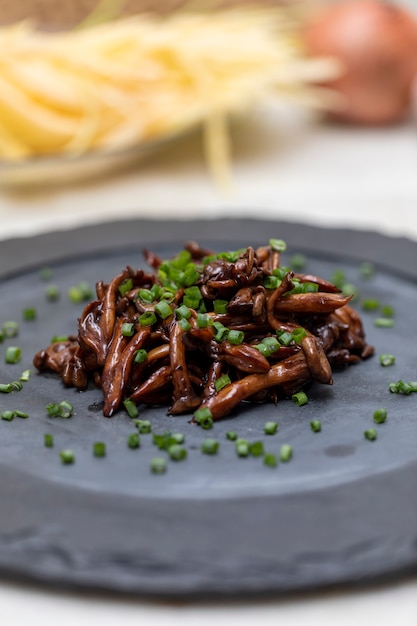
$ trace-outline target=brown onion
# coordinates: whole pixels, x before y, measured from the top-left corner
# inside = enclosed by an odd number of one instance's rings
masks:
[[[365,124],[385,124],[399,121],[408,115],[411,109],[413,83],[417,70],[417,23],[413,16],[404,9],[394,5],[376,0],[348,0],[323,9],[310,20],[303,30],[303,36],[308,54],[315,56],[332,56],[341,61],[344,68],[343,74],[338,78],[326,84],[341,94],[341,107],[331,115],[342,120]]]

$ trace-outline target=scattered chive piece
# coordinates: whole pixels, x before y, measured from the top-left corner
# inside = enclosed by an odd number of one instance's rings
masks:
[[[48,285],[45,290],[45,294],[47,299],[50,301],[54,301],[58,300],[60,296],[60,292],[59,288],[55,285]]]
[[[53,447],[54,443],[53,435],[48,433],[44,435],[44,446],[49,448]]]
[[[367,298],[362,301],[362,309],[369,312],[378,310],[380,306],[380,301],[374,298]]]
[[[288,347],[293,340],[293,334],[286,331],[276,331],[280,334],[278,334],[278,339],[281,344]]]
[[[235,442],[235,448],[236,452],[239,457],[248,457],[249,455],[250,449],[250,445],[248,441],[243,439],[237,439]]]
[[[75,455],[73,451],[69,449],[64,450],[60,451],[59,455],[61,460],[63,464],[70,464],[74,463],[75,459]]]
[[[73,405],[67,401],[63,400],[65,401],[61,401],[58,405],[58,415],[63,418],[69,418],[72,416],[73,412]]]
[[[195,422],[200,425],[204,429],[211,429],[213,426],[213,419],[212,414],[209,408],[205,407],[196,410],[193,415]]]
[[[271,350],[269,346],[262,342],[258,344],[253,344],[252,347],[258,350],[263,356],[267,358],[270,356],[271,356]]]
[[[262,441],[257,441],[250,443],[249,448],[250,454],[255,457],[263,456],[264,452],[264,448],[263,443]]]
[[[141,301],[146,303],[149,304],[153,302],[154,300],[154,295],[151,290],[147,289],[139,289],[138,293],[138,297]]]
[[[292,395],[292,401],[298,406],[303,406],[307,404],[308,402],[308,397],[306,393],[302,391]]]
[[[178,461],[184,460],[187,456],[187,452],[186,448],[185,448],[179,444],[173,444],[175,445],[171,445],[168,449],[168,454],[171,459],[171,460]]]
[[[160,300],[155,306],[155,310],[161,319],[167,319],[171,314],[172,316],[172,310],[169,304],[164,300]]]
[[[191,315],[191,309],[185,305],[184,304],[179,307],[175,310],[176,316],[180,319],[188,319]]]
[[[26,321],[32,321],[36,319],[37,315],[36,309],[34,308],[24,308],[22,312],[23,319]]]
[[[51,279],[53,274],[52,270],[48,267],[45,267],[40,270],[39,275],[42,281],[47,281]]]
[[[25,419],[29,418],[29,414],[23,411],[17,410],[14,411],[16,417],[22,418]]]
[[[212,438],[207,438],[202,442],[201,447],[201,451],[205,454],[213,455],[217,453],[219,448],[219,442],[216,440]]]
[[[133,282],[132,278],[127,278],[120,284],[119,288],[119,292],[122,298],[123,297],[133,288]]]
[[[74,303],[79,303],[84,301],[89,300],[94,296],[89,284],[85,281],[82,281],[76,285],[72,286],[68,289],[67,295],[69,300]]]
[[[375,273],[375,269],[374,265],[370,262],[362,262],[359,267],[359,271],[361,278],[368,279],[373,277]]]
[[[236,441],[238,438],[238,436],[236,432],[234,431],[228,431],[226,434],[226,438],[231,441]]]
[[[59,408],[58,404],[54,403],[50,403],[45,407],[47,412],[50,417],[55,417],[59,415]]]
[[[5,362],[9,364],[15,364],[19,362],[21,357],[21,350],[19,347],[15,346],[10,346],[6,348],[5,357]]]
[[[21,391],[23,387],[23,385],[21,381],[14,381],[11,383],[12,389],[12,391]]]
[[[184,443],[185,439],[185,435],[181,433],[173,433],[170,438],[172,441],[178,444],[180,444]]]
[[[126,337],[131,337],[134,335],[135,329],[134,324],[129,322],[126,322],[122,324],[121,330],[121,334]]]
[[[132,449],[136,449],[140,447],[140,438],[138,433],[130,433],[127,439],[127,443],[128,447]]]
[[[394,317],[394,308],[390,305],[382,305],[381,308],[381,313],[383,317],[391,318]]]
[[[411,385],[403,380],[400,380],[396,383],[391,383],[389,384],[389,388],[392,393],[401,393],[405,395],[409,395],[413,390]]]
[[[4,333],[0,328],[0,343],[4,341]]]
[[[283,252],[288,248],[284,240],[271,238],[269,241],[269,244],[274,251],[281,252]]]
[[[216,392],[218,392],[225,387],[231,384],[231,380],[228,374],[224,374],[217,379],[215,380],[214,385]]]
[[[183,318],[179,319],[178,323],[184,332],[188,332],[191,328],[191,324],[190,323],[187,319]]]
[[[277,276],[271,275],[270,276],[266,276],[263,281],[263,286],[267,289],[269,289],[274,290],[278,288],[281,283],[281,281]]]
[[[276,455],[271,453],[266,453],[268,454],[265,454],[263,459],[264,465],[265,465],[269,467],[276,467],[277,465],[278,464]]]
[[[369,440],[369,441],[373,441],[376,440],[377,436],[377,432],[374,428],[370,428],[366,430],[365,429],[364,434],[365,438]]]
[[[266,422],[264,426],[264,433],[268,435],[273,435],[277,432],[278,428],[278,423],[273,421],[268,421],[270,422]]]
[[[150,466],[151,472],[155,474],[162,474],[166,472],[167,468],[167,464],[166,459],[165,459],[161,457],[154,457],[151,461]]]
[[[417,392],[417,381],[409,381],[408,384],[411,388],[412,393],[413,392]]]
[[[68,336],[66,335],[62,335],[60,336],[56,336],[52,337],[51,343],[58,343],[68,341]]]
[[[290,266],[295,270],[299,270],[303,269],[306,265],[306,260],[305,256],[299,253],[292,255],[289,261]]]
[[[151,422],[147,420],[133,419],[134,423],[136,427],[137,427],[140,434],[149,434],[151,431]]]
[[[137,350],[134,355],[134,362],[140,364],[146,362],[148,355],[146,350],[142,348],[142,349]]]
[[[14,390],[13,387],[12,383],[0,383],[0,392],[3,393],[10,393]]]
[[[383,317],[379,317],[374,320],[374,326],[381,328],[392,328],[394,325],[394,320],[391,318]]]
[[[135,403],[130,398],[123,400],[123,404],[130,418],[135,418],[139,415],[139,411]]]
[[[316,433],[321,431],[322,427],[321,422],[320,420],[314,420],[310,421],[310,426],[312,430],[312,431]]]
[[[206,328],[208,325],[208,320],[209,316],[205,313],[198,313],[196,322],[198,328]]]
[[[379,357],[379,361],[382,366],[386,367],[394,365],[395,361],[395,356],[394,356],[390,354],[381,354]]]
[[[387,409],[385,408],[376,409],[373,415],[373,421],[378,424],[384,423],[386,421],[387,415]]]
[[[214,312],[217,314],[223,314],[227,313],[227,306],[228,302],[227,300],[219,299],[215,299],[213,303]]]
[[[231,329],[233,330],[229,330],[227,340],[233,345],[238,345],[242,343],[244,339],[244,333],[243,331],[235,330]]]
[[[292,334],[294,340],[296,344],[301,344],[303,338],[307,337],[307,333],[305,329],[300,327],[301,328],[295,328]]]
[[[155,313],[151,311],[148,311],[142,314],[141,314],[139,318],[139,322],[141,326],[150,326],[154,324],[157,320]]]
[[[5,338],[12,338],[17,336],[19,332],[19,326],[17,322],[13,321],[7,321],[3,324],[2,328],[3,334]]]
[[[292,446],[288,444],[283,444],[280,449],[280,460],[283,462],[287,462],[292,458],[293,450]]]
[[[15,415],[15,411],[5,410],[0,415],[1,419],[8,421],[12,421],[13,420]]]
[[[101,458],[106,456],[106,444],[103,442],[94,442],[93,445],[93,455],[96,457]]]
[[[32,370],[28,369],[23,371],[20,377],[20,379],[22,382],[26,382],[30,379],[31,371]]]

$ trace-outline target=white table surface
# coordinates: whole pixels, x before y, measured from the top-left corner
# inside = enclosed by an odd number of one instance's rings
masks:
[[[390,129],[353,129],[317,124],[283,109],[279,111],[268,110],[256,115],[248,123],[234,125],[234,191],[227,196],[214,186],[205,167],[198,135],[191,136],[167,147],[165,151],[102,179],[66,187],[44,187],[24,192],[0,192],[0,239],[72,227],[71,226],[136,216],[189,218],[229,216],[253,216],[324,225],[376,230],[390,235],[403,235],[417,240],[417,126],[415,121]],[[0,624],[5,626],[94,625],[168,624],[195,625],[235,623],[245,626],[253,623],[320,626],[347,626],[365,624],[412,626],[417,625],[417,579],[416,575],[374,586],[361,585],[357,588],[314,592],[287,597],[236,601],[188,602],[155,602],[103,595],[66,592],[0,580]]]

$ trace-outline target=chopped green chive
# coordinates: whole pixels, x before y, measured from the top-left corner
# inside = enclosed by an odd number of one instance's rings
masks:
[[[7,321],[3,324],[2,328],[3,334],[5,338],[12,338],[17,336],[19,332],[19,326],[17,322],[13,321]]]
[[[123,401],[123,404],[130,418],[135,418],[139,415],[139,411],[135,403],[135,402],[128,398]]]
[[[268,466],[269,467],[276,467],[277,465],[278,464],[276,455],[271,453],[268,453],[264,455],[263,459],[264,465]]]
[[[1,419],[8,421],[12,421],[14,419],[15,415],[15,411],[5,410],[0,415]]]
[[[219,448],[219,442],[215,439],[211,438],[207,438],[202,442],[201,447],[201,451],[205,454],[213,455],[217,453]]]
[[[58,408],[58,415],[63,418],[69,418],[72,416],[73,412],[73,405],[67,401],[64,400],[59,403]]]
[[[199,313],[198,312],[196,321],[197,325],[197,328],[206,328],[209,324],[209,316],[205,313]]]
[[[162,474],[166,472],[167,468],[167,464],[166,459],[165,459],[161,457],[155,457],[151,459],[150,468],[152,473],[157,474]]]
[[[284,240],[271,238],[269,242],[270,247],[275,251],[279,252],[283,252],[288,248]]]
[[[266,276],[263,281],[263,286],[267,289],[273,290],[277,289],[280,285],[281,281],[277,276],[271,275],[270,276]]]
[[[55,417],[59,415],[59,407],[57,403],[50,403],[45,407],[47,412],[50,417]]]
[[[147,420],[134,419],[133,421],[138,430],[140,434],[149,434],[151,431],[151,422]]]
[[[381,354],[379,357],[379,361],[382,366],[386,367],[391,366],[395,364],[395,356],[394,356],[390,354]]]
[[[391,318],[394,317],[394,308],[390,305],[382,305],[381,308],[381,313],[383,317]]]
[[[151,290],[147,289],[139,289],[138,293],[138,297],[141,301],[145,303],[150,304],[154,301],[154,294]]]
[[[413,391],[413,387],[409,383],[402,380],[400,380],[396,383],[393,382],[389,383],[389,389],[391,393],[400,393],[405,395],[409,395]]]
[[[264,452],[264,448],[263,443],[262,441],[256,441],[251,443],[250,442],[249,448],[250,454],[254,457],[256,457],[263,456]]]
[[[147,351],[144,349],[140,349],[136,351],[134,355],[134,362],[140,364],[146,362],[148,355]]]
[[[60,296],[60,292],[59,288],[55,285],[48,285],[45,290],[45,294],[46,298],[50,301],[54,301],[58,300]]]
[[[365,429],[364,434],[365,438],[371,441],[372,441],[376,440],[377,436],[377,432],[374,428],[370,428],[366,430]]]
[[[0,393],[11,393],[13,390],[14,392],[13,384],[11,383],[1,383],[0,386]]]
[[[16,417],[20,417],[19,418],[25,419],[29,418],[29,414],[26,412],[19,410],[15,410],[14,412]]]
[[[231,380],[229,376],[230,375],[225,374],[221,376],[214,382],[214,386],[216,390],[216,392],[218,392],[225,387],[231,384]]]
[[[201,426],[202,428],[207,430],[213,428],[213,419],[211,411],[208,407],[204,407],[196,410],[193,415],[195,422]]]
[[[213,303],[214,312],[217,314],[223,314],[227,313],[227,308],[228,300],[216,299]]]
[[[80,303],[84,301],[89,300],[93,297],[93,293],[89,284],[85,281],[81,281],[79,284],[72,286],[68,289],[67,295],[69,300],[74,303]]]
[[[172,310],[169,304],[164,300],[159,301],[155,306],[155,311],[159,316],[162,319],[166,319],[170,316],[172,315]]]
[[[395,324],[394,320],[391,318],[383,317],[379,317],[374,320],[374,326],[381,328],[392,328]]]
[[[48,267],[47,267],[40,269],[39,275],[41,279],[41,280],[46,281],[50,280],[52,278],[53,274],[52,270]]]
[[[176,316],[180,319],[186,319],[190,318],[191,314],[192,314],[191,309],[183,304],[175,310]]]
[[[228,334],[228,328],[224,326],[221,322],[215,322],[213,323],[213,327],[215,330],[214,339],[218,342],[220,342],[226,339]]]
[[[235,330],[231,329],[233,330],[229,330],[227,338],[229,342],[233,345],[238,345],[242,343],[244,339],[244,333],[243,331]]]
[[[305,392],[301,391],[292,395],[292,401],[298,406],[303,406],[307,404],[309,400],[307,395]]]
[[[182,318],[178,320],[179,327],[180,326],[184,332],[188,332],[191,328],[191,324],[190,323],[187,319],[183,318]]]
[[[185,448],[179,444],[172,444],[168,449],[168,454],[171,459],[171,460],[178,461],[184,460],[187,456],[187,452],[186,448]]]
[[[384,423],[386,421],[387,417],[387,409],[385,408],[380,408],[376,410],[375,411],[373,415],[373,421],[378,424]]]
[[[362,301],[362,307],[364,311],[370,312],[378,310],[380,306],[380,303],[378,299],[372,298],[367,298]]]
[[[32,321],[36,319],[37,315],[36,309],[31,307],[32,308],[27,308],[23,309],[22,314],[23,319],[26,321]]]
[[[30,378],[31,374],[31,370],[29,369],[23,371],[20,377],[20,380],[23,382],[27,382]]]
[[[21,391],[23,387],[23,385],[21,381],[14,381],[11,383],[12,389],[12,391]]]
[[[278,429],[278,423],[273,421],[268,421],[270,422],[266,422],[264,426],[264,433],[268,435],[275,435]]]
[[[52,434],[51,434],[48,433],[44,435],[44,446],[50,448],[52,448],[54,445],[54,439]]]
[[[322,425],[320,420],[311,420],[310,423],[311,430],[315,433],[320,432],[322,428]]]
[[[131,337],[133,336],[135,331],[135,327],[133,323],[132,323],[127,322],[122,324],[121,330],[121,334],[126,337]]]
[[[128,447],[132,449],[136,449],[140,447],[140,438],[138,433],[130,433],[127,439],[127,443]]]
[[[296,270],[301,270],[305,267],[307,262],[305,256],[299,253],[291,256],[289,260],[289,263],[292,268]]]
[[[248,441],[240,438],[235,441],[235,446],[236,454],[240,457],[248,457],[250,452],[250,445]]]
[[[147,311],[139,316],[139,320],[138,320],[141,326],[150,326],[154,324],[157,320],[157,318],[154,312],[152,311]]]
[[[226,434],[226,438],[231,441],[236,441],[238,438],[238,436],[236,432],[234,431],[228,431]]]
[[[132,278],[128,278],[123,281],[119,287],[119,292],[122,297],[124,297],[133,287],[133,282]]]
[[[52,343],[59,343],[63,342],[68,341],[68,336],[66,335],[62,335],[60,336],[56,336],[52,337],[51,342]]]
[[[290,345],[293,340],[293,334],[286,331],[279,331],[278,329],[277,333],[279,342],[286,347]]]
[[[361,278],[366,279],[372,278],[373,277],[375,273],[375,269],[374,265],[370,262],[362,262],[359,267],[359,271]]]
[[[279,457],[282,462],[288,462],[292,457],[293,453],[293,449],[291,445],[287,444],[283,444],[280,449],[280,453]]]
[[[73,464],[75,460],[75,455],[73,451],[69,449],[65,449],[65,450],[60,451],[59,455],[61,460],[63,464]]]
[[[258,344],[253,344],[252,347],[258,350],[263,356],[267,358],[271,356],[271,351],[270,347],[266,344],[262,342]]]
[[[5,362],[9,364],[15,364],[19,362],[21,357],[21,350],[19,347],[15,346],[10,346],[6,348],[5,357]]]
[[[106,456],[106,444],[103,442],[94,442],[93,445],[93,455],[96,457],[101,458]]]

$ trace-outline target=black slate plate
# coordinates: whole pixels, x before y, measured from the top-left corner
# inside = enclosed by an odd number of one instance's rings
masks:
[[[194,221],[130,221],[83,228],[77,230],[0,243],[0,324],[9,319],[21,319],[21,310],[32,305],[38,310],[38,320],[20,323],[19,337],[0,343],[0,381],[15,380],[31,363],[34,352],[47,345],[53,335],[74,331],[80,306],[68,303],[66,289],[81,280],[108,280],[127,264],[142,265],[141,249],[146,246],[167,257],[177,252],[186,239],[195,239],[218,250],[265,243],[272,235],[286,240],[290,253],[301,252],[308,256],[308,270],[329,279],[334,270],[343,267],[348,280],[359,287],[360,293],[395,307],[395,328],[383,329],[374,327],[375,314],[363,313],[367,337],[379,353],[393,352],[398,359],[393,367],[383,368],[376,357],[335,375],[334,387],[316,385],[309,391],[310,403],[300,408],[288,401],[273,405],[246,406],[207,432],[190,424],[187,417],[167,417],[164,409],[143,409],[140,416],[151,419],[155,433],[168,429],[185,434],[189,453],[186,462],[171,463],[165,476],[151,475],[148,465],[156,450],[149,435],[143,435],[140,450],[128,450],[125,439],[135,429],[123,412],[108,421],[93,406],[102,399],[96,389],[82,393],[63,388],[56,376],[33,374],[20,393],[0,394],[0,409],[28,410],[30,419],[0,420],[0,574],[55,584],[166,596],[276,592],[373,579],[417,569],[417,393],[408,396],[389,394],[389,381],[416,379],[417,244],[372,233],[324,229],[288,223],[248,220]],[[275,453],[283,442],[294,445],[293,461],[271,470],[258,458],[239,459],[224,434],[231,428],[252,441],[263,440],[267,450]],[[38,269],[47,265],[53,269],[53,282],[61,288],[62,296],[57,303],[47,302]],[[67,421],[46,417],[45,404],[66,398],[75,405],[74,416]],[[373,443],[365,439],[362,432],[373,425],[373,411],[383,405],[388,409],[388,422],[377,427],[378,439]],[[219,454],[213,457],[200,454],[199,445],[205,436],[215,436],[221,443]],[[18,342],[24,354],[19,365],[4,365],[5,346]],[[373,280],[360,280],[358,266],[363,259],[374,262],[377,270]],[[74,466],[62,466],[57,452],[70,446],[77,453]],[[94,458],[91,449],[94,441],[106,441],[108,452],[105,459]],[[264,436],[263,423],[272,419],[279,421],[278,435]],[[308,422],[315,417],[322,420],[323,432],[313,435]],[[46,432],[54,434],[55,448],[45,448],[42,441]]]

